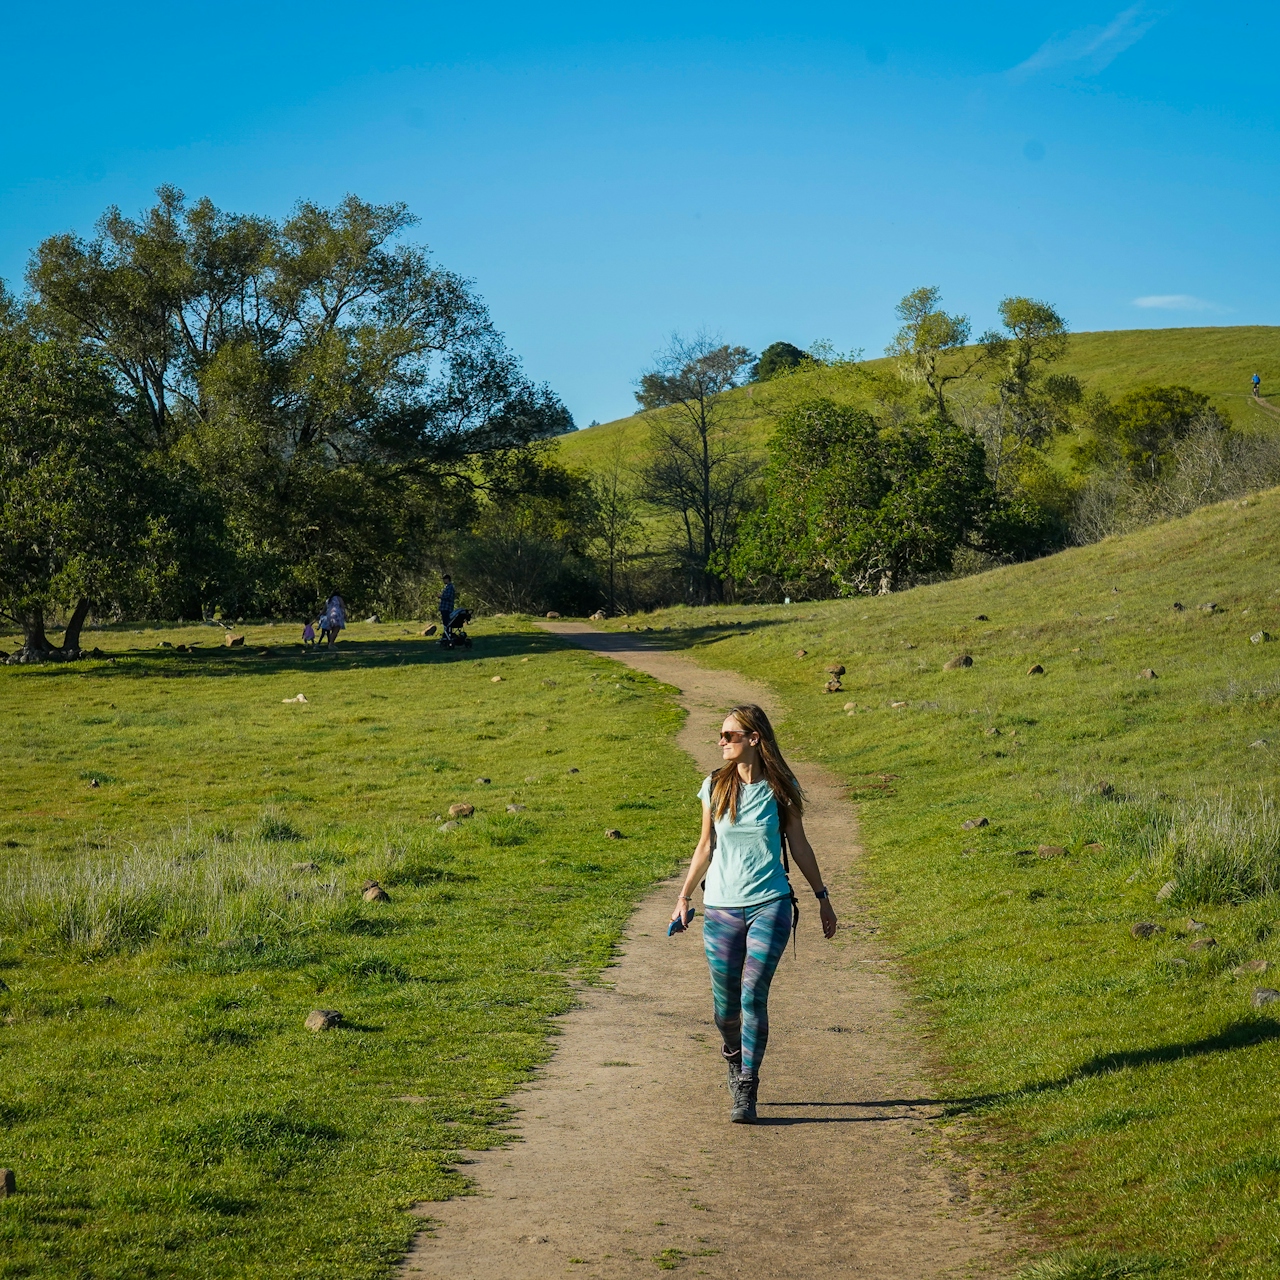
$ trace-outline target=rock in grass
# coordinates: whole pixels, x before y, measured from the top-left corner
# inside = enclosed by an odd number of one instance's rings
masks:
[[[450,819],[456,819],[462,817],[468,817],[474,814],[474,806],[466,802],[458,802],[450,806],[448,811]]]
[[[1254,959],[1245,962],[1233,969],[1234,976],[1258,975],[1267,971],[1268,961],[1264,959]]]
[[[529,775],[524,778],[524,782],[529,784],[536,783],[539,781],[538,777],[533,775]]]
[[[1173,610],[1181,612],[1184,611],[1185,607],[1181,602],[1174,602],[1172,606]]]
[[[315,1009],[308,1014],[304,1024],[306,1029],[314,1033],[330,1029],[340,1024],[343,1020],[343,1014],[339,1011],[323,1009]]]
[[[962,823],[962,830],[969,830],[986,827],[990,825],[990,819],[984,816],[973,819],[969,819]]]
[[[843,708],[846,712],[854,711],[858,708],[856,702],[846,702]]]
[[[1257,739],[1249,744],[1250,749],[1261,749],[1265,748],[1269,745],[1269,741],[1265,739]]]
[[[292,864],[292,869],[297,872],[315,872],[319,871],[319,865],[314,861],[298,861]]]
[[[308,700],[304,694],[300,693],[292,698],[287,698],[282,700],[283,703],[288,704],[296,703],[299,704],[304,704],[308,703]]]
[[[569,774],[574,775],[578,774],[581,771],[576,767],[570,767],[567,771]]]
[[[948,671],[970,668],[973,664],[972,656],[968,654],[962,654],[956,656],[944,663],[943,670]]]
[[[1256,988],[1252,995],[1251,1004],[1254,1009],[1260,1009],[1280,999],[1280,991],[1267,988]]]
[[[1157,674],[1152,668],[1146,668],[1139,672],[1139,678],[1144,679],[1151,680],[1158,679]]]
[[[797,659],[804,658],[807,654],[807,650],[802,648],[796,650],[794,655]]]
[[[597,610],[594,614],[590,615],[589,620],[592,621],[598,622],[606,620],[606,616],[603,610]]]
[[[1212,613],[1217,611],[1218,606],[1216,602],[1208,602],[1199,606],[1200,611]]]
[[[1105,846],[1100,842],[1090,842],[1083,846],[1084,850],[1090,852],[1102,852]]]
[[[500,675],[496,675],[491,678],[491,683],[498,683],[503,682],[503,677]]]
[[[618,828],[610,828],[605,831],[606,838],[613,840],[619,840],[624,838],[623,834]]]
[[[838,678],[842,676],[846,673],[846,669],[843,664],[835,663],[826,668],[827,673],[834,677]]]
[[[515,803],[506,805],[506,811],[512,814],[525,812],[528,808],[521,804],[513,804]]]
[[[1157,935],[1165,932],[1165,927],[1155,922],[1141,921],[1133,924],[1130,930],[1131,934],[1135,939],[1148,940]]]
[[[824,687],[824,691],[828,694],[843,692],[841,682],[838,678],[833,678],[828,681]]]
[[[376,613],[374,613],[366,619],[366,623],[371,624],[380,624],[381,622],[380,616]]]
[[[559,619],[561,616],[559,612],[555,611],[548,611],[545,616],[549,619]]]
[[[482,785],[486,786],[491,784],[491,779],[487,777],[477,777],[474,781],[474,785]]]
[[[1216,938],[1211,937],[1207,937],[1197,939],[1189,944],[1189,950],[1196,952],[1206,951],[1217,946]]]
[[[243,647],[246,638],[243,635],[227,633],[224,640],[225,647]]]
[[[1273,638],[1270,633],[1263,631],[1259,631],[1250,636],[1251,643],[1256,644],[1271,642]]]
[[[385,902],[390,901],[390,896],[381,885],[375,882],[370,882],[364,889],[362,896],[365,901],[370,902]]]
[[[432,624],[421,630],[421,636],[428,637],[434,635],[437,630],[436,624]]]
[[[1097,793],[1101,796],[1106,797],[1112,795],[1114,790],[1112,784],[1107,781],[1100,781],[1097,785]]]
[[[989,727],[984,732],[985,736],[999,736],[1001,731],[996,727]]]
[[[1041,664],[1037,663],[1032,665],[1028,668],[1027,675],[1040,675],[1046,673],[1044,668]]]
[[[459,829],[461,824],[455,820],[449,820],[438,827],[438,831],[442,833],[448,833]]]
[[[1067,851],[1065,847],[1061,846],[1047,845],[1042,844],[1037,847],[1037,853],[1040,858],[1051,858],[1065,856]]]
[[[979,621],[988,621],[989,619],[987,615],[983,614],[975,615],[974,620]]]
[[[1190,932],[1198,932],[1204,930],[1207,926],[1206,922],[1197,921],[1193,918],[1188,918],[1187,929]]]
[[[901,709],[907,707],[908,703],[905,701],[895,701],[890,704],[891,709]]]
[[[88,784],[90,788],[95,789],[100,788],[101,784],[99,778],[91,778]]]
[[[1176,881],[1170,880],[1162,885],[1155,895],[1156,900],[1160,902],[1167,901],[1173,894],[1177,887]]]
[[[16,1194],[16,1178],[13,1170],[9,1168],[0,1168],[0,1198],[5,1198]]]

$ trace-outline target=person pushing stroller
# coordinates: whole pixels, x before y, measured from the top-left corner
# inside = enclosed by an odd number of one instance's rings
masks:
[[[456,607],[456,591],[450,575],[443,575],[444,586],[439,601],[439,609],[442,627],[441,646],[447,648],[454,648],[457,643],[469,648],[471,643],[465,632],[458,630],[471,620],[472,615],[468,609]]]

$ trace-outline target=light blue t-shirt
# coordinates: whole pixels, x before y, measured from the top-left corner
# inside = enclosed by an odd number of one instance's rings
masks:
[[[732,908],[754,906],[789,896],[791,890],[782,862],[782,846],[778,806],[767,778],[755,783],[742,785],[739,792],[737,822],[731,821],[729,810],[715,822],[716,846],[705,883],[704,905],[708,907]],[[712,777],[707,776],[698,794],[704,805],[710,807]]]

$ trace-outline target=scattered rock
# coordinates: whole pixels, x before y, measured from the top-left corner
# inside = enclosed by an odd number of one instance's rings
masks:
[[[567,772],[572,775],[577,774],[581,771],[576,767],[570,767]]]
[[[307,704],[308,700],[304,694],[300,693],[292,698],[287,698],[282,700],[283,703],[290,704],[294,703],[299,704]]]
[[[845,702],[843,709],[847,712],[856,710],[857,706],[856,702]]]
[[[89,787],[93,789],[100,788],[101,784],[99,778],[92,778],[89,782]]]
[[[1052,858],[1065,856],[1067,852],[1066,848],[1062,846],[1042,845],[1037,846],[1037,853],[1040,858]]]
[[[490,678],[492,683],[499,683],[503,681],[503,677],[500,675],[495,675]]]
[[[1256,988],[1252,995],[1251,1004],[1254,1009],[1260,1009],[1280,999],[1280,991],[1267,988]]]
[[[905,701],[896,701],[890,703],[891,709],[899,709],[907,707],[908,703]]]
[[[826,668],[827,673],[837,678],[843,676],[846,672],[846,668],[841,664],[835,663]]]
[[[385,902],[390,901],[390,895],[378,883],[370,883],[364,890],[362,896],[365,901],[370,902]]]
[[[1158,934],[1166,932],[1164,926],[1154,922],[1146,921],[1133,923],[1130,930],[1132,936],[1136,939],[1147,940]]]
[[[989,727],[984,732],[985,736],[1000,736],[1000,730],[996,727]]]
[[[618,828],[610,828],[605,831],[606,838],[613,840],[619,840],[624,838],[623,834]]]
[[[1172,880],[1164,883],[1156,893],[1155,896],[1156,901],[1163,902],[1168,900],[1174,893],[1177,887],[1176,881]]]
[[[828,681],[824,687],[824,691],[828,694],[843,692],[841,683],[838,678],[833,678]]]
[[[189,652],[187,645],[183,644],[178,644],[175,649],[175,652],[181,653],[185,653]]]
[[[491,779],[487,777],[478,777],[474,779],[474,785],[490,785]]]
[[[545,616],[549,619],[559,619],[561,616],[559,612],[555,611],[548,611]]]
[[[803,649],[796,649],[794,656],[798,659],[807,656],[807,650]]]
[[[472,804],[465,802],[458,802],[451,805],[448,810],[450,818],[455,818],[472,816],[475,811]]]
[[[1173,610],[1181,612],[1184,611],[1185,606],[1180,602],[1174,602],[1172,606]]]
[[[968,668],[972,667],[973,663],[972,655],[966,654],[961,654],[947,661],[943,666],[943,671],[949,671]]]
[[[557,681],[550,678],[543,678],[541,683],[544,687],[551,688],[557,687]]]
[[[1112,795],[1114,790],[1112,785],[1109,781],[1101,780],[1097,785],[1097,793],[1101,796],[1106,797]]]
[[[323,1009],[315,1009],[308,1014],[304,1024],[307,1030],[314,1032],[318,1032],[330,1029],[340,1024],[343,1020],[343,1015],[339,1011]]]
[[[1265,631],[1259,631],[1250,636],[1251,643],[1255,644],[1259,644],[1271,642],[1273,638],[1271,634]]]
[[[855,706],[850,709],[846,710],[845,714],[848,716],[855,716],[857,713],[856,703]]]
[[[970,830],[980,828],[984,828],[990,825],[990,819],[984,816],[974,819],[969,819],[962,823],[962,830]]]
[[[172,642],[166,641],[161,641],[159,647],[168,648],[174,648]]]
[[[5,1198],[16,1194],[16,1178],[13,1170],[8,1168],[0,1168],[0,1198]]]
[[[292,870],[299,872],[315,872],[319,871],[319,865],[314,861],[300,861],[292,864]]]
[[[1254,959],[1245,962],[1233,969],[1233,975],[1238,976],[1254,975],[1265,973],[1269,965],[1266,959]]]
[[[1269,745],[1268,740],[1264,739],[1259,739],[1249,744],[1250,748],[1265,748]]]
[[[987,615],[983,614],[975,615],[974,620],[979,621],[988,621],[989,619]]]
[[[590,616],[588,620],[597,622],[606,620],[606,616],[603,610],[598,610]]]
[[[1083,846],[1084,850],[1091,852],[1099,852],[1103,851],[1105,846],[1100,842],[1090,842]]]
[[[381,624],[381,618],[376,612],[366,619],[366,623],[371,624]]]
[[[535,776],[531,775],[524,778],[525,783],[535,783],[540,780]]]
[[[506,806],[506,812],[513,814],[518,813],[525,812],[528,808],[521,804],[513,803]]]
[[[1209,602],[1199,606],[1200,611],[1211,613],[1216,612],[1218,608],[1217,602]]]
[[[1150,680],[1158,679],[1157,674],[1152,668],[1145,668],[1139,672],[1139,678]]]
[[[445,833],[459,829],[461,824],[455,820],[450,820],[438,827],[438,832]]]
[[[224,639],[224,643],[226,647],[243,647],[246,638],[240,634],[227,633]]]
[[[1216,939],[1211,936],[1197,939],[1189,944],[1189,950],[1195,952],[1199,952],[1211,949],[1217,946]]]
[[[1037,663],[1028,668],[1027,675],[1037,675],[1044,674],[1044,668],[1041,664]]]
[[[432,624],[421,630],[421,636],[428,637],[436,634],[438,628],[437,628],[436,624]]]

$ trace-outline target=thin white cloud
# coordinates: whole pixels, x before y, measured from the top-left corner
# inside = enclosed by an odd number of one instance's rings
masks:
[[[1149,295],[1133,299],[1132,305],[1142,308],[1149,309],[1192,311],[1211,311],[1220,312],[1227,309],[1219,304],[1190,295],[1180,294],[1171,295]]]
[[[1137,42],[1158,20],[1159,15],[1149,15],[1143,2],[1119,12],[1106,26],[1092,25],[1064,35],[1052,37],[1027,59],[1008,73],[1012,78],[1021,80],[1057,68],[1071,66],[1078,74],[1099,74],[1120,54]]]

